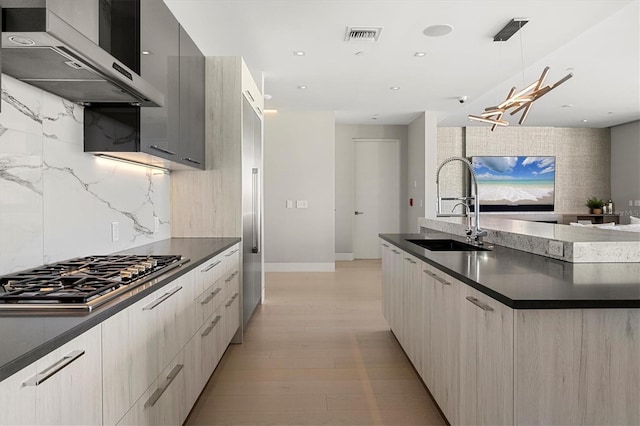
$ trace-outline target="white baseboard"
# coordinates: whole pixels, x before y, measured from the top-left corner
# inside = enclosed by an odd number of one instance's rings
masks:
[[[264,267],[265,272],[335,272],[335,262],[328,262],[326,263],[265,263]]]
[[[335,253],[335,260],[338,261],[353,261],[354,259],[354,254],[352,253]]]

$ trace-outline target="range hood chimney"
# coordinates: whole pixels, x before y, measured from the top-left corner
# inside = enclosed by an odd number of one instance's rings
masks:
[[[2,72],[20,80],[80,104],[109,103],[151,107],[164,105],[164,95],[123,63],[98,45],[98,35],[103,29],[98,27],[98,8],[103,6],[101,0],[2,0]],[[74,18],[84,26],[81,32],[69,23]],[[87,34],[96,34],[93,41]]]

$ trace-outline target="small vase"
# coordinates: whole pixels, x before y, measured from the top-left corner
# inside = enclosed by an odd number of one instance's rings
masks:
[[[595,208],[591,210],[592,215],[593,214],[597,214],[596,215],[602,214],[602,209],[600,208]]]

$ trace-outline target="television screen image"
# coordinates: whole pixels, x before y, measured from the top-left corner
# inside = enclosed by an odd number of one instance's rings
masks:
[[[478,156],[472,158],[472,165],[477,177],[480,211],[554,211],[555,184],[555,157],[549,156],[540,157],[516,156]]]

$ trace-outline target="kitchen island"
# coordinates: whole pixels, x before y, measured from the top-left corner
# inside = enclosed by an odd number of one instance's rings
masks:
[[[169,419],[171,423],[182,423],[240,324],[240,303],[241,299],[239,238],[173,238],[126,250],[120,254],[154,255],[165,254],[182,255],[188,262],[132,289],[87,314],[69,313],[53,314],[1,313],[0,322],[0,424],[34,424],[49,423],[114,424],[118,423],[153,424]]]
[[[430,251],[405,240],[412,239],[451,239],[464,241],[463,237],[424,228],[424,234],[380,234],[383,257],[383,313],[395,335],[438,404],[451,424],[639,424],[640,412],[637,402],[640,398],[640,263],[570,263],[493,244],[484,244],[490,251]]]

